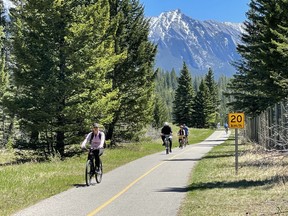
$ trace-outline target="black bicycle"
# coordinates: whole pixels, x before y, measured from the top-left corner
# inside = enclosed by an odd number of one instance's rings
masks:
[[[86,162],[85,177],[86,185],[89,186],[91,185],[92,179],[95,174],[95,179],[97,183],[100,183],[102,181],[103,169],[101,158],[99,157],[100,162],[99,164],[99,168],[94,166],[95,157],[93,151],[94,149],[89,149],[88,152],[88,158]]]

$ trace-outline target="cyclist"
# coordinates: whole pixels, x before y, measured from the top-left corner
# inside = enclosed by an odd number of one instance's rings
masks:
[[[165,146],[164,139],[165,139],[165,135],[171,135],[172,137],[172,130],[167,121],[166,123],[165,121],[164,125],[161,130],[161,137],[163,142],[163,146]],[[171,153],[172,151],[172,141],[171,137],[169,137],[170,151]]]
[[[182,146],[181,146],[180,142],[183,141],[183,145],[184,144],[186,137],[186,133],[184,129],[184,126],[182,125],[180,125],[180,128],[177,134],[178,136],[179,148],[184,147]]]
[[[188,145],[188,141],[189,129],[186,125],[187,124],[183,124],[183,128],[185,131],[185,136],[186,140],[185,140]]]
[[[104,132],[100,131],[99,128],[100,128],[98,124],[96,123],[95,122],[92,126],[92,131],[88,134],[83,142],[82,141],[81,147],[82,149],[86,149],[86,144],[89,143],[93,153],[95,157],[95,167],[97,167],[97,169],[99,169],[100,161],[100,156],[103,154],[104,150],[105,135]],[[96,170],[97,173],[99,170]]]
[[[225,122],[224,126],[226,134],[228,133],[228,124],[226,123]]]

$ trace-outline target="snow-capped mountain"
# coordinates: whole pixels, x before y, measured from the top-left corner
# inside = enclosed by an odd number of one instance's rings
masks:
[[[155,67],[170,71],[174,68],[178,73],[183,65],[184,60],[193,75],[202,75],[207,73],[209,67],[211,68],[216,76],[223,74],[227,76],[232,76],[235,72],[235,68],[230,64],[234,61],[240,58],[240,57],[236,50],[237,43],[240,43],[240,34],[243,32],[242,23],[217,22],[212,20],[206,21],[201,21],[195,20],[181,13],[180,9],[163,13],[158,17],[150,17],[150,27],[149,40],[158,45],[158,50],[156,58]]]

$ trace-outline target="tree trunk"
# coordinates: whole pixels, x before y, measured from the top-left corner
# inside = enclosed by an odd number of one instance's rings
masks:
[[[64,123],[65,121],[63,116],[59,115],[57,119],[58,120],[57,123],[56,140],[56,149],[57,153],[59,153],[62,159],[63,156],[64,158],[64,144],[65,134],[63,130],[64,126]]]
[[[56,134],[56,150],[60,155],[62,158],[64,155],[64,132],[62,131],[57,131]]]

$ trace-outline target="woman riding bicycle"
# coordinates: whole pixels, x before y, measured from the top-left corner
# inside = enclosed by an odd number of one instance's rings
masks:
[[[93,153],[95,157],[95,167],[99,168],[100,162],[100,156],[103,154],[104,150],[105,134],[101,131],[99,129],[99,125],[96,123],[95,122],[92,126],[92,132],[89,133],[86,137],[84,141],[82,142],[81,147],[83,149],[87,149],[86,146],[87,143],[89,143]],[[99,171],[98,169],[97,171]]]

